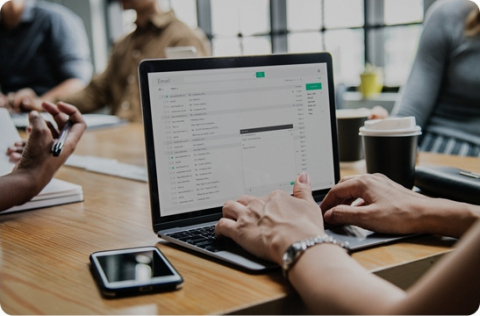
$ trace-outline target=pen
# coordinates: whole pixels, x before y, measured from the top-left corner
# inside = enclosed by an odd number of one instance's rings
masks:
[[[54,157],[58,157],[61,153],[63,149],[64,143],[70,130],[72,125],[73,125],[72,121],[68,120],[62,130],[58,139],[55,139],[55,140],[51,148],[51,152]]]
[[[468,172],[463,171],[459,172],[460,174],[461,175],[469,177],[476,179],[480,179],[480,175],[478,174],[472,173],[474,172]]]

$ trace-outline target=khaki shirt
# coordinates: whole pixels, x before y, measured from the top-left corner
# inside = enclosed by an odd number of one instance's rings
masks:
[[[92,80],[85,89],[69,97],[61,100],[77,106],[82,113],[93,112],[105,106],[111,107],[111,113],[125,119],[138,122],[142,121],[137,67],[141,60],[149,58],[165,58],[165,51],[166,47],[185,46],[196,46],[198,56],[206,56],[208,53],[203,41],[191,28],[176,18],[174,13],[171,11],[155,15],[144,29],[138,28],[114,45],[106,70]]]

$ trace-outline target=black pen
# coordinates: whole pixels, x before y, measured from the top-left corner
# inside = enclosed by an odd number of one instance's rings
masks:
[[[54,157],[58,157],[61,153],[63,149],[65,141],[70,130],[72,125],[73,125],[72,121],[68,120],[62,130],[58,139],[55,139],[55,140],[51,148],[51,152]]]

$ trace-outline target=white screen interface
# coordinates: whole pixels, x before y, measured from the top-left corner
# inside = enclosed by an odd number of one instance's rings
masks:
[[[309,64],[153,73],[147,74],[150,94],[154,145],[160,204],[161,216],[169,216],[221,206],[228,200],[235,200],[245,194],[259,196],[267,195],[272,191],[278,189],[291,193],[295,179],[301,172],[309,172],[313,190],[328,189],[334,185],[335,180],[326,63]]]

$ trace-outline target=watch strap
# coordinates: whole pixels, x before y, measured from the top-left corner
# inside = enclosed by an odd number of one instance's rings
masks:
[[[324,234],[326,235],[318,235],[314,237],[308,238],[294,243],[288,247],[283,256],[283,261],[282,268],[284,277],[288,279],[288,272],[294,265],[298,260],[303,253],[308,249],[313,246],[326,243],[331,244],[337,245],[345,249],[349,249],[349,242],[341,242],[335,239],[331,236]]]

